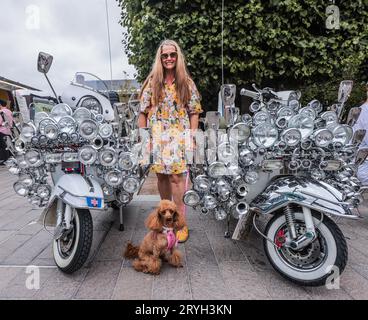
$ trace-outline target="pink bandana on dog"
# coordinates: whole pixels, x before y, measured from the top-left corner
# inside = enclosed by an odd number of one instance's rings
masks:
[[[178,239],[177,241],[176,236],[172,228],[163,227],[163,233],[165,233],[167,237],[167,239],[168,245],[167,250],[172,250],[176,245],[177,247]]]

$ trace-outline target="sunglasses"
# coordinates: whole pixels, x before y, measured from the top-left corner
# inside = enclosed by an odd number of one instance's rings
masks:
[[[176,58],[177,56],[177,52],[170,52],[172,53],[167,53],[161,54],[161,59],[165,60],[169,58],[169,57],[172,58]]]

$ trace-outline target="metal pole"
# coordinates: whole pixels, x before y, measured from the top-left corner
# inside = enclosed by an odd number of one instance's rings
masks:
[[[108,11],[107,0],[105,0],[106,14],[107,25],[108,41],[109,54],[110,68],[110,90],[112,90],[112,66],[111,49],[110,31],[109,28],[109,18]]]

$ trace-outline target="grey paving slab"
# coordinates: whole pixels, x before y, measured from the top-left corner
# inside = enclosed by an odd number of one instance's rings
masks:
[[[367,300],[368,298],[368,280],[349,266],[347,266],[344,272],[340,278],[340,284],[341,288],[345,291],[354,299],[358,299],[358,300],[362,299]]]
[[[123,267],[120,271],[113,293],[112,298],[114,300],[150,300],[152,297],[152,291],[154,276],[135,271],[132,267]]]
[[[237,241],[230,238],[225,238],[222,236],[207,235],[208,238],[213,251],[218,262],[227,261],[249,261],[237,245]]]
[[[32,299],[39,300],[71,300],[75,295],[80,285],[77,283],[60,283],[56,285],[52,283],[47,283],[47,284],[35,292],[35,293],[32,297]]]
[[[51,241],[51,236],[47,232],[42,230],[30,239],[17,249],[4,260],[1,262],[4,264],[27,265],[36,257],[48,246]]]
[[[97,254],[95,259],[96,261],[111,260],[116,260],[123,261],[123,252],[125,249],[128,242],[132,239],[133,230],[124,230],[123,232],[113,233],[112,232],[108,233]]]
[[[19,235],[15,234],[5,241],[0,244],[0,263],[3,264],[3,261],[20,247],[25,244],[28,240],[32,238],[31,235]]]
[[[175,268],[166,263],[164,263],[161,269],[160,275],[154,277],[153,287],[152,292],[152,300],[192,300],[191,290],[188,279],[187,272],[185,266],[181,268]]]
[[[119,275],[121,267],[121,261],[95,261],[89,270],[89,271],[78,290],[74,298],[81,299],[108,299],[112,296],[116,281]]]
[[[7,239],[13,234],[14,234],[14,231],[10,231],[10,230],[8,231],[0,230],[0,244]]]
[[[279,300],[307,300],[312,299],[310,295],[304,288],[290,282],[281,277],[279,274],[272,270],[268,271],[257,272],[260,276],[260,282],[267,290],[271,296],[272,299]]]
[[[251,266],[248,262],[244,261],[224,261],[219,263],[220,271],[222,276],[229,291],[229,295],[228,299],[241,300],[246,299],[257,300],[255,299],[267,300],[272,298],[261,278],[262,274],[256,272],[252,270]]]

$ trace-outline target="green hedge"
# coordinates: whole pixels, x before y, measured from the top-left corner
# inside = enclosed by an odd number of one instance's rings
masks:
[[[335,101],[339,81],[343,79],[352,79],[357,85],[367,81],[368,61],[368,0],[360,1],[335,1],[340,10],[340,28],[331,30],[326,28],[326,7],[332,2],[324,0],[274,0],[270,1],[246,0],[225,1],[224,23],[224,69],[225,83],[235,83],[238,88],[247,87],[254,83],[261,87],[268,86],[278,89],[301,89],[304,102],[316,98],[322,101],[331,103]],[[121,23],[129,31],[124,35],[123,42],[130,62],[137,68],[139,82],[146,77],[152,65],[155,52],[160,42],[167,37],[179,42],[185,53],[189,69],[203,97],[203,104],[207,111],[217,109],[217,93],[221,84],[221,1],[199,0],[168,0],[164,1],[150,0],[117,0],[121,8]],[[365,97],[365,90],[360,86],[355,88],[349,101],[351,105],[359,104]]]

